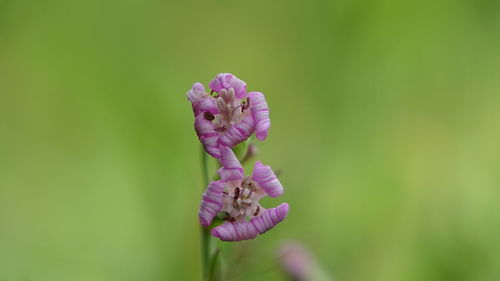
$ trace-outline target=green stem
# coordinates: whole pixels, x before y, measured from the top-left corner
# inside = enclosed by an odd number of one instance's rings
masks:
[[[204,185],[202,188],[203,191],[209,183],[208,168],[208,161],[207,154],[202,145],[201,150],[202,168],[203,179],[203,183]]]
[[[211,241],[211,237],[209,228],[201,226],[201,232],[202,254],[203,280],[208,280],[210,272],[209,266],[210,268],[210,263]],[[208,174],[208,170],[207,155],[202,146],[201,149],[202,172],[204,184],[203,189],[207,187],[208,185],[209,178]]]
[[[213,281],[217,273],[216,272],[218,260],[220,253],[220,249],[218,248],[216,248],[213,256],[209,266],[208,281]]]
[[[209,280],[210,268],[210,264],[211,264],[210,260],[211,244],[211,237],[210,232],[208,228],[202,227],[201,240],[202,238],[202,249],[203,269],[203,280]]]

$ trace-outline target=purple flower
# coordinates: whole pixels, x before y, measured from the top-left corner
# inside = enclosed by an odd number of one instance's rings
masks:
[[[280,262],[283,270],[289,276],[291,280],[304,281],[314,280],[313,275],[314,264],[314,260],[309,250],[299,243],[297,242],[287,242],[286,244],[282,245],[279,251],[278,256]]]
[[[262,234],[272,228],[284,219],[288,213],[289,207],[287,203],[283,203],[275,208],[265,209],[259,204],[259,200],[265,196],[277,197],[283,193],[283,188],[270,166],[266,166],[259,162],[255,163],[252,175],[245,177],[243,172],[243,168],[231,149],[226,146],[220,146],[220,160],[222,167],[219,171],[222,180],[211,182],[208,186],[203,196],[199,213],[200,223],[205,227],[210,225],[219,212],[223,212],[226,216],[226,222],[223,224],[212,229],[212,235],[226,241],[238,241],[256,238],[257,234]]]
[[[298,281],[329,281],[334,280],[318,263],[313,254],[306,246],[297,241],[288,241],[281,246],[278,252],[278,259],[284,272],[289,278],[289,280]]]
[[[215,158],[219,158],[221,146],[233,147],[249,138],[255,132],[258,139],[265,140],[267,136],[270,126],[269,111],[267,103],[263,94],[259,92],[253,92],[247,93],[246,89],[247,87],[246,83],[235,76],[228,73],[217,74],[217,77],[209,83],[212,92],[209,95],[201,83],[195,83],[190,91],[186,94],[192,104],[193,112],[195,116],[195,129],[199,139],[204,146],[206,151]]]

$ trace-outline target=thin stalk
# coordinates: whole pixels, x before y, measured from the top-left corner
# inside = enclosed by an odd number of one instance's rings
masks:
[[[209,280],[210,270],[211,260],[210,262],[211,242],[211,237],[210,232],[208,228],[202,227],[201,240],[202,238],[202,244],[203,274],[203,280]]]
[[[209,278],[210,270],[210,263],[211,241],[211,236],[208,227],[201,226],[201,233],[202,255],[203,279],[203,280],[207,280]],[[202,172],[204,186],[203,184],[202,190],[204,190],[208,185],[209,178],[208,173],[208,166],[207,155],[202,146],[201,148]]]
[[[202,145],[201,147],[201,154],[202,166],[203,184],[202,190],[203,192],[209,182],[208,167],[208,159],[207,154],[204,149]]]
[[[213,281],[216,275],[217,274],[221,274],[219,273],[221,272],[217,273],[216,270],[219,260],[220,250],[219,248],[216,248],[211,261],[210,263],[208,281]]]

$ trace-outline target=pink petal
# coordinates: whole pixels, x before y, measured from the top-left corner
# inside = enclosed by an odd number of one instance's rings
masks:
[[[234,227],[235,223],[225,222],[225,223],[216,227],[211,230],[212,235],[224,241],[239,241],[237,233]]]
[[[214,79],[209,83],[209,87],[214,91],[218,92],[222,89],[227,89],[232,88],[234,89],[236,98],[241,99],[246,97],[246,90],[247,86],[245,82],[239,79],[235,76],[229,73],[222,73],[217,75],[215,79]]]
[[[256,137],[261,141],[266,139],[270,126],[269,109],[267,103],[263,94],[259,92],[249,92],[251,110],[253,117],[255,121],[256,133]]]
[[[192,103],[193,112],[195,116],[199,115],[201,113],[208,112],[214,115],[218,113],[220,113],[219,112],[214,99],[209,97],[207,97],[195,103]]]
[[[199,114],[201,115],[196,116],[194,126],[199,139],[202,143],[207,153],[216,158],[218,158],[220,153],[219,150],[219,133],[215,131],[215,128],[211,121],[205,119],[204,114]]]
[[[258,232],[254,225],[249,221],[245,221],[241,222],[237,222],[233,223],[227,222],[221,225],[216,227],[211,231],[212,235],[224,241],[239,241],[251,239],[255,238],[258,234]]]
[[[260,187],[264,189],[267,194],[272,197],[276,197],[282,194],[284,190],[280,182],[275,175],[271,167],[263,165],[261,162],[257,161],[254,166],[253,172],[251,177],[253,181],[255,181]]]
[[[204,86],[200,83],[195,83],[192,88],[187,94],[188,99],[191,101],[194,114],[196,116],[201,113],[206,112],[213,114],[217,114],[218,110],[214,99],[208,95],[205,91]]]
[[[251,239],[255,238],[259,234],[263,234],[272,228],[280,222],[286,217],[289,210],[289,206],[286,202],[275,208],[268,209],[263,211],[260,216],[252,218],[250,221],[236,222],[232,223],[228,222],[216,227],[211,231],[212,235],[224,241],[238,241]]]
[[[201,99],[206,95],[204,86],[201,83],[197,82],[193,84],[192,89],[187,92],[187,96],[188,100],[192,102],[192,103],[197,101]]]
[[[248,139],[254,131],[254,121],[252,116],[249,115],[244,118],[238,123],[230,127],[227,131],[223,132],[220,138],[220,144],[226,146],[233,147],[244,141]]]
[[[239,161],[232,150],[232,149],[226,146],[220,146],[220,161],[222,168],[218,171],[223,181],[242,180],[243,178],[243,169]]]
[[[275,226],[280,222],[286,217],[289,210],[289,206],[287,203],[283,203],[278,206],[279,207],[268,209],[262,212],[261,215],[250,220],[254,225],[257,230],[260,234],[264,233]]]
[[[199,220],[201,225],[206,227],[211,224],[213,219],[222,208],[223,206],[223,197],[224,185],[222,181],[214,181],[209,184],[206,190],[203,195],[200,207],[199,214]]]

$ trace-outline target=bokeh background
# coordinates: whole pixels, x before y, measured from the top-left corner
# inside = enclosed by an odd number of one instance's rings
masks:
[[[1,0],[0,13],[0,281],[68,281],[199,280],[201,275],[199,229],[197,214],[202,188],[199,145],[192,127],[192,112],[184,93],[198,80],[206,85],[218,72],[232,72],[247,82],[249,90],[265,92],[271,110],[272,126],[268,140],[259,144],[261,161],[282,170],[281,180],[287,190],[283,197],[264,201],[267,207],[286,201],[292,206],[289,216],[280,226],[255,240],[237,245],[220,243],[226,255],[225,264],[236,271],[231,280],[283,280],[274,258],[278,246],[287,239],[299,240],[309,247],[325,270],[339,281],[442,280],[500,280],[500,2],[495,0],[241,1],[201,1]],[[238,255],[246,264],[231,264],[231,255]]]

